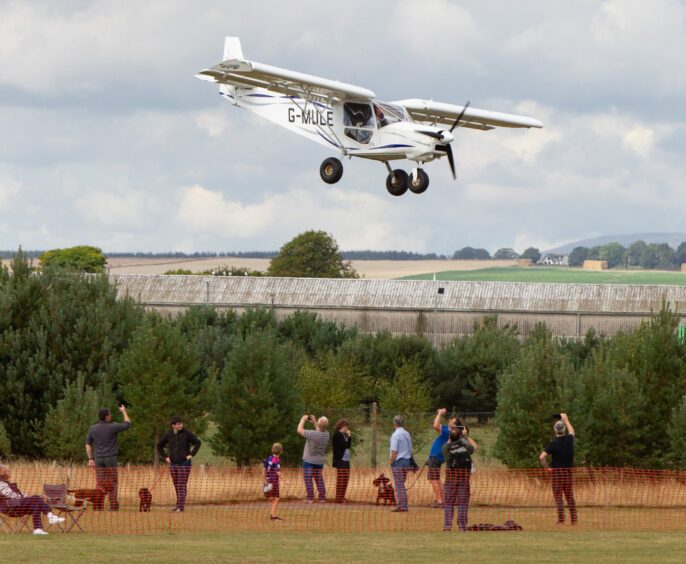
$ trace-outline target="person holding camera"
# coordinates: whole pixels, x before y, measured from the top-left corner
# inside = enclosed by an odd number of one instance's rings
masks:
[[[472,456],[477,448],[475,441],[468,436],[470,430],[465,426],[457,425],[450,430],[450,436],[448,442],[442,447],[442,453],[446,463],[446,476],[444,490],[444,531],[451,531],[455,504],[458,508],[457,520],[459,529],[463,532],[467,530],[470,495],[470,481],[472,466]]]
[[[456,416],[452,416],[447,419],[447,425],[442,425],[442,419],[448,411],[444,408],[437,410],[433,425],[434,430],[440,434],[434,441],[431,446],[428,461],[427,460],[428,473],[427,477],[429,482],[432,486],[435,496],[435,502],[431,504],[431,507],[443,507],[444,490],[440,480],[441,476],[441,467],[445,460],[442,451],[444,445],[448,442],[450,435],[450,429],[460,424]]]
[[[99,422],[90,427],[86,440],[85,448],[87,453],[89,466],[95,468],[97,488],[102,488],[108,495],[110,511],[118,511],[119,507],[118,498],[118,474],[117,470],[118,434],[127,430],[131,427],[131,421],[124,405],[120,405],[119,409],[124,419],[123,423],[112,423],[112,415],[108,408],[99,409]]]
[[[323,475],[323,467],[325,460],[325,454],[329,439],[329,433],[327,429],[329,422],[327,418],[323,416],[318,419],[313,415],[303,415],[297,429],[298,434],[305,438],[305,445],[303,455],[303,475],[305,483],[307,500],[310,504],[314,502],[314,494],[313,479],[316,484],[319,496],[319,503],[326,503],[326,493]],[[312,423],[315,428],[314,430],[305,430],[305,423],[308,421]]]
[[[558,515],[558,524],[565,524],[565,514],[563,496],[567,500],[572,525],[577,524],[577,512],[573,490],[573,468],[575,433],[567,414],[561,413],[554,416],[555,422],[553,426],[555,437],[545,448],[539,457],[542,466],[552,472],[552,489]],[[551,467],[549,468],[547,457],[552,458]]]

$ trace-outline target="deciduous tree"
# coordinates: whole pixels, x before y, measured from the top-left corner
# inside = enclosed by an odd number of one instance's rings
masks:
[[[349,261],[343,260],[337,244],[333,237],[326,232],[310,230],[300,234],[282,247],[278,255],[271,260],[268,272],[269,276],[290,277],[321,278],[358,278],[358,274]]]

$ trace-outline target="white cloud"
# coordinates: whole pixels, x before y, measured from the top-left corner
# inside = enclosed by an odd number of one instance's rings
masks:
[[[655,136],[654,131],[647,127],[641,126],[637,126],[627,130],[623,137],[624,145],[640,156],[645,158],[649,157],[654,146]]]
[[[413,230],[412,234],[393,217],[393,207],[386,198],[357,191],[350,191],[335,187],[322,190],[319,186],[311,189],[292,188],[284,194],[270,194],[256,204],[245,204],[239,201],[225,198],[224,194],[198,185],[184,189],[177,213],[177,218],[183,231],[195,233],[196,239],[214,237],[244,240],[269,232],[272,239],[282,243],[303,231],[310,229],[323,230],[333,234],[342,249],[392,249],[425,250],[423,237],[417,237],[418,232],[427,231],[422,228]]]
[[[223,107],[213,111],[208,111],[198,112],[195,116],[194,120],[196,125],[202,130],[206,132],[210,137],[217,138],[222,136],[230,124],[229,116],[227,108]]]
[[[84,221],[95,222],[103,226],[137,230],[144,226],[154,205],[143,191],[132,191],[120,193],[93,191],[84,194],[76,200],[75,207],[82,216]]]

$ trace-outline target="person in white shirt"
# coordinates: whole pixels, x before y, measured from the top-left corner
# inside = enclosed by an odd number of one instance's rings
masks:
[[[396,512],[408,512],[407,492],[405,486],[405,482],[407,474],[411,467],[412,447],[412,442],[410,434],[404,428],[404,417],[397,414],[394,418],[394,428],[395,430],[390,439],[390,463],[396,492],[397,502],[397,507],[391,511]]]

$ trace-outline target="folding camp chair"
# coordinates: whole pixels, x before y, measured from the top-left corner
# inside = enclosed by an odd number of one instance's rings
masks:
[[[29,525],[30,514],[19,515],[13,514],[11,510],[4,512],[0,512],[0,528],[5,529],[10,533],[16,533],[25,529],[30,532],[31,528]]]
[[[79,507],[72,506],[67,501],[67,484],[59,484],[55,485],[45,484],[43,490],[46,503],[51,507],[51,511],[61,516],[65,516],[66,520],[62,523],[56,523],[56,525],[61,532],[69,532],[76,526],[81,532],[85,532],[79,523],[79,521],[86,509],[86,505]],[[48,528],[52,525],[48,524]]]

